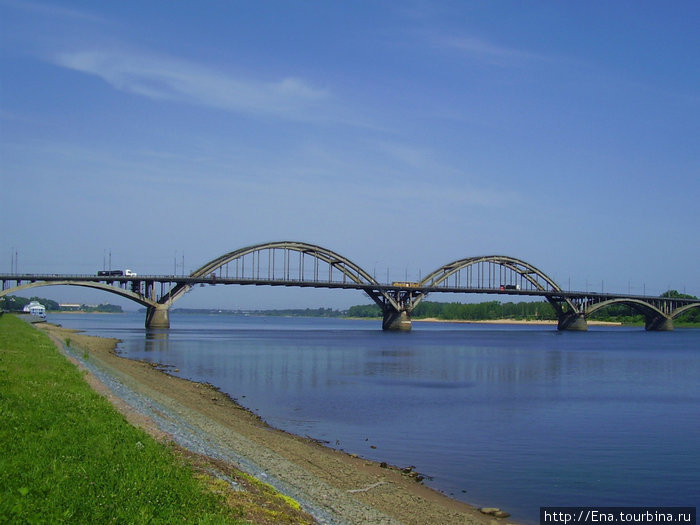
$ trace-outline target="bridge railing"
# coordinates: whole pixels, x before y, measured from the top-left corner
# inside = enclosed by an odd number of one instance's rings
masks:
[[[315,279],[315,274],[295,275],[290,271],[289,276],[277,274],[268,279],[264,274],[247,275],[223,274],[215,273],[200,277],[195,277],[171,274],[146,274],[134,276],[98,276],[94,274],[78,274],[16,273],[0,274],[0,281],[3,290],[15,287],[18,283],[45,281],[83,281],[109,283],[116,283],[120,286],[127,287],[135,283],[152,286],[156,284],[173,286],[178,283],[213,285],[218,284],[298,284],[311,286],[315,285],[363,290],[406,291],[429,293],[453,293],[486,292],[506,295],[549,296],[559,296],[593,304],[603,301],[620,298],[644,301],[654,305],[661,309],[675,309],[684,305],[697,303],[698,299],[639,295],[610,292],[569,291],[540,289],[526,279],[522,284],[513,285],[510,280],[495,278],[492,273],[490,281],[487,273],[472,270],[472,278],[452,274],[449,279],[442,280],[434,285],[417,282],[399,282],[368,284],[355,283],[344,274],[332,274],[330,278]]]

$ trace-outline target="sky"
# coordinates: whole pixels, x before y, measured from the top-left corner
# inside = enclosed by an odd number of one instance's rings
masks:
[[[248,245],[281,240],[301,241],[329,248],[382,278],[414,280],[451,261],[477,255],[501,254],[517,257],[539,268],[565,288],[659,294],[670,288],[700,296],[700,30],[700,4],[696,1],[456,1],[134,2],[0,0],[0,271],[41,272],[92,274],[106,264],[152,275],[194,270],[216,256]],[[362,292],[216,286],[194,290],[177,304],[183,307],[240,308],[343,307],[370,302]],[[72,286],[34,289],[31,293],[63,302],[121,302],[115,296]],[[450,296],[436,300],[485,301],[492,297]]]

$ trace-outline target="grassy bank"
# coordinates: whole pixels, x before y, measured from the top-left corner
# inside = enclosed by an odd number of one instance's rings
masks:
[[[157,442],[143,431],[130,425],[107,400],[93,391],[83,379],[83,374],[61,354],[47,336],[11,315],[2,315],[0,319],[0,482],[0,523],[249,523],[242,519],[244,514],[257,524],[268,521],[255,519],[256,510],[279,495],[265,494],[262,502],[241,504],[231,498],[231,492],[202,474],[191,458],[172,446]]]

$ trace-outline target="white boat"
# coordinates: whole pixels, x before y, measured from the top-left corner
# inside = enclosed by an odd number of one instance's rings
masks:
[[[32,301],[24,307],[23,311],[32,315],[45,319],[46,317],[46,310],[45,306],[40,303],[36,301]]]

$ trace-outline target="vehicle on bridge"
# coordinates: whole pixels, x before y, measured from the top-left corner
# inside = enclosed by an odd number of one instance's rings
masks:
[[[129,268],[125,270],[103,270],[97,272],[97,276],[119,276],[136,277],[137,273],[130,270]]]

